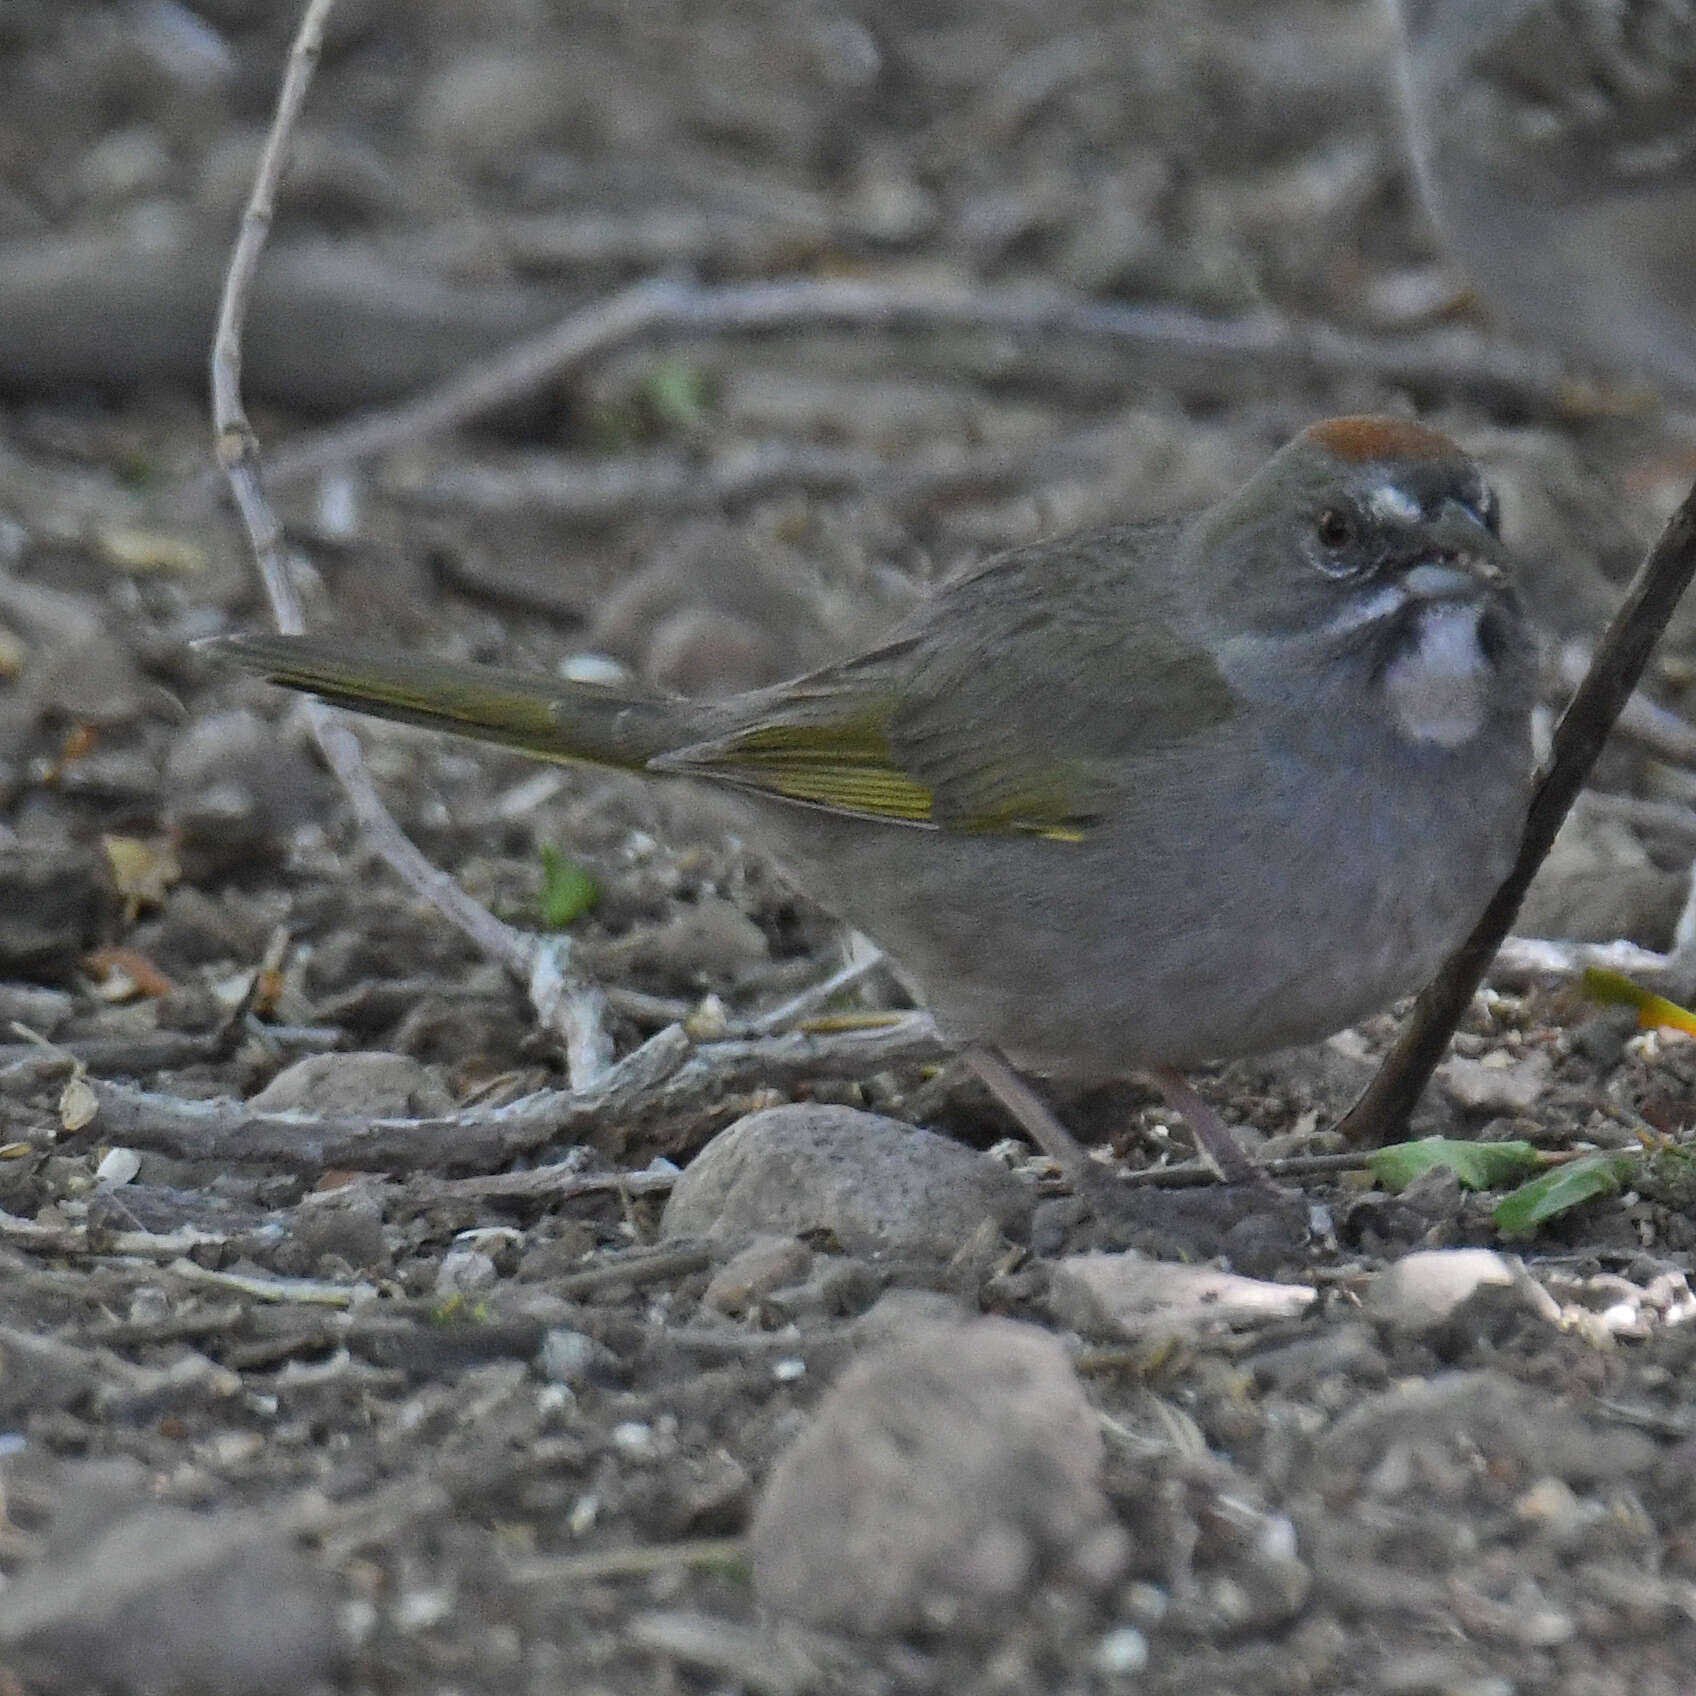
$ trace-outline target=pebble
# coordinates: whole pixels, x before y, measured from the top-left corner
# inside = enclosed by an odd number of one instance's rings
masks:
[[[949,1256],[988,1217],[1016,1235],[1028,1224],[1032,1198],[1019,1181],[997,1163],[941,1135],[858,1110],[814,1103],[779,1106],[747,1116],[713,1139],[680,1177],[661,1218],[664,1237],[744,1237],[762,1233],[795,1236],[826,1233],[851,1254]]]
[[[493,1286],[498,1278],[498,1270],[493,1258],[479,1250],[456,1248],[445,1254],[438,1266],[434,1286],[437,1296],[477,1294]]]
[[[1036,1327],[994,1317],[953,1325],[926,1324],[857,1360],[825,1397],[804,1434],[778,1459],[756,1510],[751,1538],[756,1592],[763,1606],[820,1627],[882,1636],[945,1620],[966,1626],[994,1624],[1044,1573],[1059,1567],[1086,1588],[1101,1588],[1121,1577],[1129,1556],[1128,1537],[1112,1519],[1098,1482],[1104,1454],[1097,1421],[1059,1342]]]
[[[1097,1670],[1107,1677],[1125,1677],[1145,1670],[1149,1660],[1149,1648],[1146,1636],[1135,1627],[1121,1627],[1108,1632],[1098,1641],[1094,1658]]]
[[[543,1376],[551,1383],[575,1386],[585,1382],[596,1364],[605,1352],[595,1340],[584,1333],[567,1328],[555,1328],[545,1334],[537,1361]]]

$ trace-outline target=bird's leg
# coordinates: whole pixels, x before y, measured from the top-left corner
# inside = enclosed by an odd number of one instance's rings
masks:
[[[1034,1144],[1055,1162],[1074,1193],[1100,1211],[1116,1186],[1018,1072],[994,1047],[979,1043],[964,1050],[963,1058],[996,1100],[1010,1113]],[[1158,1067],[1148,1074],[1161,1090],[1171,1108],[1183,1119],[1204,1158],[1211,1163],[1226,1183],[1253,1183],[1285,1194],[1242,1149],[1229,1128],[1176,1070]]]
[[[1089,1192],[1099,1188],[1102,1172],[1083,1147],[997,1049],[986,1044],[975,1044],[963,1050],[963,1058],[994,1098],[1010,1113],[1034,1144],[1054,1161],[1075,1194],[1089,1200]]]
[[[1230,1129],[1177,1070],[1167,1067],[1148,1069],[1148,1075],[1157,1085],[1171,1108],[1183,1119],[1204,1158],[1211,1163],[1225,1182],[1270,1182],[1264,1170],[1245,1153]]]

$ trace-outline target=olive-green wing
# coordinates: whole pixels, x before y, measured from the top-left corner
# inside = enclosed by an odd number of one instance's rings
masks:
[[[1171,527],[1147,527],[1020,551],[942,588],[895,640],[866,656],[750,698],[745,717],[725,735],[658,757],[650,769],[687,773],[835,811],[930,828],[1079,840],[1088,833],[1136,757],[1218,725],[1236,709],[1228,684],[1204,649],[1177,639],[1169,610],[1126,563]]]

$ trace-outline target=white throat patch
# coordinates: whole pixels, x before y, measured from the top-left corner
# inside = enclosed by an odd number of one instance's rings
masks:
[[[1414,646],[1388,666],[1383,683],[1397,725],[1412,740],[1453,749],[1470,740],[1483,726],[1490,683],[1490,668],[1479,643],[1480,605],[1454,602],[1433,602],[1421,610]]]

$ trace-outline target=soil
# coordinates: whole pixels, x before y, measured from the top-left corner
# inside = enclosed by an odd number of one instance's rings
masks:
[[[521,1135],[499,1110],[566,1087],[566,1055],[516,984],[384,870],[316,757],[299,704],[216,666],[194,641],[267,623],[237,529],[213,496],[202,384],[211,299],[281,71],[294,10],[236,0],[14,0],[0,11],[0,937],[0,1684],[6,1691],[1085,1692],[1674,1696],[1696,1681],[1696,1221],[1674,1164],[1511,1239],[1445,1169],[1392,1196],[1362,1169],[1300,1177],[1303,1204],[1269,1223],[1214,1190],[1125,1186],[1118,1216],[1092,1220],[978,1087],[918,1038],[854,1056],[829,1029],[777,1055],[759,1020],[843,964],[842,934],[687,797],[383,725],[359,730],[385,799],[428,855],[504,918],[538,928],[552,899],[578,966],[606,988],[613,1055],[674,1044],[660,1082]],[[1379,7],[1364,0],[793,6],[343,0],[308,104],[251,327],[250,402],[268,454],[351,408],[380,404],[643,276],[900,278],[1329,323],[1368,343],[1431,335],[1482,359],[1507,341],[1443,254],[1404,168]],[[1519,386],[1193,354],[1077,336],[934,330],[701,336],[628,345],[466,433],[276,488],[314,626],[547,673],[563,665],[705,694],[770,681],[875,636],[936,576],[1016,541],[1211,499],[1316,416],[1412,410],[1476,450],[1500,486],[1559,706],[1562,648],[1590,640],[1690,475],[1679,421],[1615,384],[1550,384],[1534,350]],[[1499,976],[1478,1000],[1414,1129],[1556,1151],[1675,1144],[1690,1122],[1696,1047],[1559,979]],[[889,1339],[940,1323],[935,1372],[1003,1335],[947,1326],[995,1315],[1060,1339],[1053,1495],[1028,1428],[973,1438],[995,1461],[926,1496],[925,1525],[842,1542],[817,1584],[795,1582],[819,1542],[789,1457],[839,1389],[886,1407],[921,1369]],[[1679,711],[1696,663],[1687,621],[1662,644],[1638,736],[1615,738],[1527,913],[1536,935],[1669,947],[1696,841],[1696,765]],[[877,1137],[842,1134],[846,1199],[800,1161],[731,1224],[667,1224],[666,1197],[718,1131],[777,1103],[917,1123],[982,1156],[957,1240],[864,1207]],[[1330,1131],[1396,1030],[1388,1014],[1313,1051],[1213,1070],[1198,1085],[1272,1157],[1341,1152]],[[1135,1083],[1055,1102],[1118,1178],[1186,1160],[1185,1136]],[[1144,1292],[1128,1320],[1082,1257],[1132,1248],[1256,1281]],[[827,1004],[836,1015],[901,1014],[901,990],[875,970]],[[876,1413],[842,1426],[840,1465],[879,1447]],[[889,1586],[908,1543],[935,1537],[927,1575]]]

